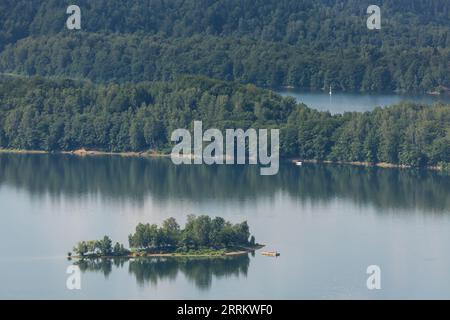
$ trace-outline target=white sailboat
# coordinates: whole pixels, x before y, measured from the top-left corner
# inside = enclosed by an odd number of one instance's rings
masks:
[[[329,93],[330,97],[332,94],[332,88],[330,85]]]

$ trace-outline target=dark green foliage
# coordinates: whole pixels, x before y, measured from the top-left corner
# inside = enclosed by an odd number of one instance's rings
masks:
[[[413,92],[434,90],[440,86],[450,87],[449,69],[450,53],[450,3],[446,0],[384,0],[379,2],[382,12],[382,31],[370,31],[366,28],[367,8],[372,2],[368,0],[337,1],[333,0],[215,0],[197,1],[85,0],[76,1],[82,10],[82,31],[72,32],[65,29],[65,10],[71,1],[42,1],[7,0],[0,3],[0,57],[0,71],[32,75],[61,76],[89,79],[96,82],[161,81],[171,80],[182,74],[199,74],[224,80],[231,80],[263,86],[291,86],[318,89],[332,85],[336,90],[357,91],[387,91],[396,90]],[[135,146],[139,146],[143,137],[136,137]],[[120,108],[121,101],[116,101],[115,107]]]
[[[139,224],[136,228],[135,233],[129,235],[129,244],[131,248],[160,250],[177,249],[180,253],[191,249],[208,248],[220,249],[235,246],[248,246],[250,234],[247,222],[234,225],[220,217],[212,219],[208,216],[199,216],[189,215],[184,229],[182,231],[174,218],[170,218],[164,221],[162,227],[152,224]]]
[[[154,0],[129,0],[125,2],[121,0],[79,0],[75,2],[82,9],[82,28],[89,32],[161,34],[172,37],[188,37],[195,34],[205,34],[221,36],[245,36],[260,40],[285,43],[293,45],[302,45],[306,42],[315,47],[348,47],[354,45],[370,44],[377,45],[382,42],[386,45],[400,44],[410,46],[449,46],[448,32],[450,5],[447,0],[386,0],[378,1],[384,15],[383,32],[373,34],[365,28],[367,19],[366,8],[374,2],[367,0],[349,0],[345,1],[325,0],[304,0],[300,1],[282,0],[216,0],[194,1],[172,0],[168,1]],[[3,0],[0,6],[0,28],[2,32],[2,43],[14,42],[22,38],[33,35],[45,35],[68,32],[65,27],[66,9],[74,1],[66,0],[37,0],[33,1],[17,0]]]
[[[80,241],[72,250],[81,257],[94,255],[95,256],[122,256],[128,254],[129,252],[122,244],[116,243],[113,248],[111,239],[107,236],[104,236],[104,238],[100,240]]]
[[[371,112],[361,113],[356,112],[333,116],[326,113],[321,113],[302,107],[297,108],[290,116],[288,123],[290,130],[298,129],[298,154],[300,158],[349,162],[362,162],[377,163],[382,162],[419,167],[436,165],[440,162],[447,162],[450,145],[450,106],[436,105],[429,107],[410,104],[401,104],[387,108],[378,108]]]
[[[253,86],[243,86],[202,78],[187,77],[172,83],[147,83],[119,85],[114,84],[97,86],[93,84],[70,81],[54,81],[37,78],[27,79],[5,77],[0,79],[0,95],[2,103],[0,110],[0,132],[4,132],[0,141],[2,148],[53,150],[73,150],[81,148],[97,149],[108,151],[127,151],[160,150],[169,145],[171,132],[178,128],[189,128],[193,120],[202,119],[205,126],[222,129],[232,127],[247,128],[251,125],[257,126],[261,124],[274,126],[284,121],[295,106],[293,99],[283,99],[272,92],[258,89]]]
[[[450,51],[447,47],[435,49],[427,47],[421,48],[385,47],[380,48],[372,45],[365,45],[352,48],[323,50],[319,52],[309,47],[297,47],[276,43],[248,39],[226,38],[196,35],[189,38],[163,38],[156,36],[128,35],[107,35],[83,33],[79,35],[59,35],[52,37],[28,38],[4,50],[0,55],[0,71],[29,75],[60,76],[89,79],[98,82],[127,82],[172,80],[181,74],[198,74],[220,79],[249,83],[267,87],[288,86],[317,89],[332,85],[335,90],[354,91],[397,91],[422,92],[434,90],[440,86],[450,87],[450,77],[447,71],[450,58]],[[120,101],[116,101],[115,107],[120,108]],[[372,54],[378,58],[371,58]]]
[[[114,256],[122,256],[128,253],[128,250],[124,248],[123,244],[116,242],[116,243],[113,248],[113,250],[112,252]]]
[[[101,254],[101,255],[105,256],[109,255],[113,252],[112,243],[111,239],[107,236],[103,236],[105,237],[103,239],[98,241],[97,246],[98,249]]]
[[[383,162],[421,167],[450,162],[450,106],[441,105],[427,106],[404,104],[364,113],[349,113],[335,115],[310,109],[304,105],[296,105],[294,98],[283,98],[269,90],[258,89],[252,85],[242,85],[199,77],[184,77],[170,83],[152,83],[95,85],[90,83],[67,80],[45,80],[38,78],[25,79],[16,77],[1,77],[0,82],[0,96],[2,103],[0,110],[0,148],[19,149],[33,149],[55,151],[63,150],[69,151],[81,148],[115,151],[171,150],[170,136],[174,129],[191,128],[193,120],[202,120],[204,128],[217,128],[221,130],[232,128],[281,128],[281,155],[285,157],[297,157],[308,159],[353,162]],[[167,226],[169,236],[177,226]],[[154,239],[160,239],[164,234]]]

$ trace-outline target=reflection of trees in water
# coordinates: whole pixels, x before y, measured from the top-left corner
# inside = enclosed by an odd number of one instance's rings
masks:
[[[63,195],[76,197],[82,195],[98,193],[113,200],[132,200],[139,203],[148,195],[161,202],[183,199],[202,201],[213,198],[216,202],[245,201],[255,201],[272,197],[279,191],[285,192],[294,198],[316,202],[330,201],[340,197],[362,205],[371,204],[379,208],[404,209],[417,208],[436,211],[448,211],[450,207],[450,198],[448,194],[450,187],[450,176],[436,172],[329,165],[305,165],[301,167],[290,165],[282,165],[278,175],[267,177],[260,177],[258,166],[174,166],[169,159],[159,159],[112,157],[93,157],[79,158],[74,156],[54,155],[19,155],[1,154],[0,159],[0,185],[6,184],[25,189],[37,196],[47,193],[55,197]]]
[[[102,272],[107,278],[112,271],[113,266],[121,269],[128,260],[128,272],[134,276],[140,285],[144,285],[148,284],[155,285],[162,280],[174,280],[180,272],[200,289],[207,289],[211,287],[213,278],[217,278],[247,276],[250,259],[248,255],[241,256],[209,258],[187,258],[182,257],[172,258],[158,258],[122,259],[106,259],[82,260],[76,262],[82,272]]]
[[[103,259],[99,258],[100,259],[87,259],[79,260],[74,264],[79,267],[82,272],[99,272],[103,273],[107,278],[112,271],[112,267],[121,268],[127,260],[122,258],[107,259]]]

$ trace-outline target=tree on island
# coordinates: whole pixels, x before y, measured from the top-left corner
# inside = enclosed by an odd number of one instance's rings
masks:
[[[74,252],[80,256],[82,256],[82,257],[89,252],[88,248],[87,243],[86,241],[81,241],[77,243],[77,244],[73,249]]]
[[[112,252],[112,243],[111,239],[107,236],[104,236],[104,238],[96,243],[97,247],[101,254],[105,256],[110,255]]]
[[[113,255],[116,256],[120,256],[125,254],[128,253],[128,250],[124,248],[123,244],[116,242],[113,249]]]
[[[177,245],[180,241],[181,237],[180,227],[175,218],[172,217],[165,220],[161,229],[162,237],[162,241],[166,243],[167,245],[172,247]]]
[[[112,245],[112,241],[109,236],[104,236],[103,239],[99,240],[80,241],[73,249],[74,253],[82,257],[88,255],[92,255],[107,256],[118,255],[116,256],[122,255],[127,252],[123,245],[116,243],[113,249]]]

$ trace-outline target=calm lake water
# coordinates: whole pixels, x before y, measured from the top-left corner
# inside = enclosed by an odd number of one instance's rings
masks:
[[[0,162],[0,298],[51,298],[74,299],[88,298],[189,299],[206,299],[393,298],[450,298],[450,177],[434,172],[407,170],[365,168],[333,165],[305,165],[299,168],[285,162],[276,176],[259,176],[259,168],[251,166],[174,166],[170,160],[111,157],[92,157],[82,158],[66,155],[13,155],[1,154]],[[192,260],[160,259],[141,261],[107,261],[82,265],[82,291],[66,290],[66,268],[71,264],[64,256],[78,240],[99,238],[106,234],[115,240],[127,243],[127,236],[139,222],[159,223],[173,215],[183,225],[187,214],[192,213],[223,217],[234,222],[248,220],[252,232],[258,241],[282,253],[278,258],[263,257],[260,253],[232,259]],[[380,265],[382,290],[369,291],[366,286],[368,265]]]
[[[284,89],[284,90],[276,92],[284,96],[293,96],[299,102],[303,103],[312,108],[322,111],[329,111],[332,113],[343,113],[347,111],[357,111],[362,112],[372,110],[377,107],[383,107],[388,106],[402,102],[411,102],[432,105],[433,103],[440,102],[450,104],[450,96],[446,95],[435,96],[429,95],[418,95],[378,94],[346,93],[338,92],[334,93],[330,96],[327,92],[315,92]]]

